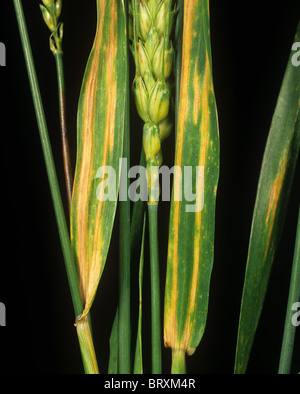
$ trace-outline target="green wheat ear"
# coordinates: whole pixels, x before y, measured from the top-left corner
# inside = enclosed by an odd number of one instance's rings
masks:
[[[130,13],[133,25],[131,29],[133,33],[132,39],[133,39],[132,51],[134,56],[136,68],[136,73],[133,85],[133,91],[137,110],[140,117],[145,123],[143,135],[143,145],[146,157],[149,191],[149,203],[157,204],[158,188],[158,177],[150,171],[151,167],[159,167],[162,163],[161,142],[170,134],[172,127],[172,123],[169,115],[170,101],[170,77],[172,73],[174,62],[174,51],[170,35],[173,23],[174,13],[172,10],[173,0],[132,0],[130,7]]]
[[[54,54],[58,53],[62,53],[63,26],[63,24],[58,22],[61,14],[62,6],[62,0],[42,0],[43,4],[44,5],[40,4],[41,12],[45,23],[49,29],[51,33],[50,40],[50,48],[53,53]]]

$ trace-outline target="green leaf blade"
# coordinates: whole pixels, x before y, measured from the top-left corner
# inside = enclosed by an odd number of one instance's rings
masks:
[[[300,89],[300,68],[292,65],[291,58],[293,53],[291,53],[274,114],[266,146],[261,170],[253,215],[249,246],[240,317],[235,364],[235,373],[245,373],[268,285],[272,265],[282,230],[296,163],[299,154],[300,140],[299,128],[296,128],[296,122],[299,115],[300,99],[299,93]],[[295,41],[300,41],[300,23],[297,29]]]
[[[165,345],[172,348],[173,352],[185,352],[192,355],[200,342],[205,329],[207,314],[210,279],[213,264],[214,248],[215,205],[217,188],[219,176],[219,137],[216,105],[213,86],[209,32],[209,18],[208,1],[184,2],[184,22],[181,79],[178,124],[177,128],[175,166],[179,171],[175,170],[171,209],[165,302],[164,339]],[[184,185],[192,180],[193,192],[196,196],[193,202],[186,195]],[[190,167],[193,172],[186,172]],[[178,363],[184,370],[182,362]],[[178,201],[181,193],[182,200]]]
[[[119,340],[118,336],[119,330],[119,316],[118,309],[117,309],[113,323],[110,336],[109,343],[109,349],[110,347],[109,355],[108,374],[118,374],[119,372]]]
[[[110,242],[115,217],[119,184],[119,160],[122,156],[124,133],[127,70],[126,19],[124,1],[111,1],[97,0],[98,19],[96,35],[85,73],[80,96],[78,112],[78,120],[77,155],[71,214],[71,234],[72,244],[77,258],[82,296],[84,301],[84,310],[81,317],[87,315],[92,304],[105,264]],[[104,196],[108,181],[110,191],[108,197]],[[106,174],[108,174],[109,180],[105,182]],[[106,173],[109,168],[114,170]]]

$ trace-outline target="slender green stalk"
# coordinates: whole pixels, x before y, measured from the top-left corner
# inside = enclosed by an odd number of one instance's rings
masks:
[[[300,301],[300,208],[299,208],[297,229],[295,245],[293,263],[290,285],[287,307],[286,317],[284,331],[283,339],[280,358],[279,370],[279,374],[289,374],[291,367],[294,344],[295,332],[296,328],[292,321],[293,313],[293,304]]]
[[[65,88],[64,78],[63,55],[62,45],[63,35],[63,24],[58,22],[61,13],[62,5],[62,0],[49,0],[47,1],[43,0],[44,5],[40,4],[40,7],[43,18],[51,33],[50,40],[50,49],[54,56],[56,64],[58,85],[59,106],[62,147],[62,151],[64,168],[66,188],[69,213],[69,215],[71,210],[72,192],[73,176],[70,158],[68,136],[66,122]]]
[[[70,214],[71,208],[72,195],[73,177],[73,173],[71,164],[69,147],[67,126],[66,121],[66,115],[65,92],[64,72],[63,59],[63,54],[58,52],[54,54],[56,64],[58,84],[59,103],[60,115],[61,138],[62,144],[62,149],[64,168],[65,178],[67,197],[69,212]]]
[[[174,374],[184,374],[186,373],[185,356],[185,351],[183,350],[174,350],[172,353],[172,368],[171,373]]]
[[[151,284],[151,318],[152,352],[152,374],[159,374],[162,372],[161,349],[161,328],[160,305],[160,283],[159,260],[158,238],[157,225],[157,220],[158,204],[149,204],[148,207],[149,227],[150,247],[150,262]]]
[[[138,239],[140,241],[143,227],[143,221],[145,209],[146,205],[142,198],[138,200],[133,203],[131,225],[131,255],[135,254],[135,251],[138,249],[139,245]],[[142,147],[140,157],[139,166],[145,168],[146,164],[146,160],[145,155],[143,148]],[[141,178],[141,182],[145,181],[145,183],[141,184],[140,189],[145,190],[147,186],[146,185],[146,179]]]
[[[141,245],[140,255],[139,268],[139,306],[138,321],[137,334],[134,361],[133,374],[143,374],[143,361],[142,338],[142,332],[143,298],[143,291],[144,261],[145,227],[146,219],[146,215],[144,212],[143,219],[143,227]]]
[[[14,4],[25,60],[34,106],[44,158],[53,204],[64,259],[75,315],[78,316],[82,311],[83,306],[79,287],[79,283],[72,249],[65,217],[55,166],[52,152],[44,110],[39,87],[26,23],[21,0],[14,0]],[[90,351],[85,349],[81,346],[81,351],[86,372],[89,372],[87,366],[92,364],[89,359],[91,355]]]
[[[120,237],[119,244],[120,242],[119,257],[119,305],[118,309],[119,319],[119,373],[124,374],[129,374],[130,372],[131,359],[130,352],[130,345],[131,341],[130,334],[131,329],[130,316],[130,237],[130,201],[128,198],[127,201],[120,201]],[[128,173],[128,161],[127,164],[127,168],[123,170]],[[125,152],[125,146],[124,148],[124,154]]]
[[[135,256],[140,245],[141,240],[143,251],[144,237],[144,229],[143,231],[144,222],[145,202],[141,200],[134,201],[132,212],[130,227],[130,256],[131,262],[134,255]],[[121,342],[121,338],[122,332],[119,336],[119,309],[118,307],[116,314],[113,325],[110,338],[110,351],[108,373],[111,374],[115,374],[119,373],[119,339]],[[141,358],[137,361],[137,349],[134,362],[134,374],[137,370],[141,365]],[[145,155],[143,149],[141,149],[140,164],[138,165],[145,167],[146,162],[145,159]],[[141,304],[140,306],[139,324],[141,324],[140,320],[141,318]],[[140,267],[141,265],[142,253],[140,251]],[[122,242],[120,238],[120,254],[121,252],[121,246]],[[124,190],[121,183],[120,190]],[[126,236],[123,237],[123,243],[126,239]],[[144,184],[141,187],[142,191],[145,186]],[[128,232],[128,226],[126,230]],[[120,233],[121,237],[123,235]],[[127,187],[126,190],[127,193]],[[120,291],[121,294],[121,288]]]
[[[20,33],[30,85],[40,136],[44,157],[47,172],[58,228],[66,265],[75,313],[77,315],[81,313],[82,309],[82,303],[79,288],[77,275],[67,227],[63,207],[56,171],[45,117],[41,96],[40,92],[33,58],[23,9],[21,0],[14,0],[14,5]]]
[[[131,254],[130,247],[131,238],[130,225],[130,201],[128,197],[127,182],[123,182],[123,179],[127,179],[127,177],[130,165],[130,125],[129,120],[130,116],[129,111],[129,103],[130,99],[129,94],[129,76],[127,72],[126,90],[127,94],[126,103],[124,136],[123,149],[123,158],[127,159],[126,164],[122,168],[120,186],[120,192],[126,196],[125,201],[120,201],[120,242],[119,269],[119,305],[118,309],[119,325],[118,323],[119,339],[118,353],[119,361],[119,373],[124,374],[131,374],[131,329],[130,286],[131,282],[130,267]],[[127,71],[129,71],[128,61],[127,59]]]

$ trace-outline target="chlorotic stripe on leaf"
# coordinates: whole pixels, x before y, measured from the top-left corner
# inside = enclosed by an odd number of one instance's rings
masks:
[[[261,313],[270,276],[271,269],[279,242],[283,227],[293,179],[300,148],[300,128],[296,126],[299,119],[300,109],[300,69],[292,64],[293,51],[292,50],[288,63],[277,102],[264,154],[259,180],[252,222],[242,300],[241,305],[237,344],[236,348],[235,373],[242,374],[246,372],[249,358]],[[299,22],[294,42],[300,42],[300,24]]]
[[[71,221],[71,238],[77,259],[81,290],[84,303],[84,309],[82,315],[76,320],[84,319],[90,309],[105,265],[112,232],[116,209],[116,201],[104,200],[105,184],[102,178],[98,178],[98,168],[105,166],[110,166],[114,168],[116,173],[116,196],[118,192],[119,174],[119,160],[122,156],[125,113],[127,58],[126,41],[127,37],[124,1],[115,0],[109,1],[97,0],[98,23],[93,47],[86,68],[79,101],[78,117],[77,158],[72,202]]]
[[[183,171],[174,173],[173,196],[171,206],[166,286],[165,295],[164,334],[165,345],[173,349],[173,372],[177,372],[174,354],[180,353],[183,359],[185,353],[192,354],[200,342],[205,328],[208,304],[210,278],[213,264],[214,248],[215,207],[217,187],[219,175],[219,137],[216,105],[213,86],[209,23],[209,5],[207,0],[184,1],[184,20],[181,77],[175,163]],[[195,198],[193,211],[188,209],[191,203],[185,198],[184,189],[185,177],[183,169],[188,166],[192,167],[192,179],[193,191],[202,199]],[[180,194],[183,199],[178,202]],[[199,172],[195,171],[198,166]]]

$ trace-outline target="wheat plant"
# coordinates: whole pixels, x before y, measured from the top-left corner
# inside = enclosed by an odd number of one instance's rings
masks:
[[[218,109],[214,86],[214,60],[211,37],[209,0],[96,0],[97,18],[96,32],[83,77],[77,111],[76,166],[72,168],[67,126],[63,48],[64,25],[60,22],[63,6],[71,12],[71,5],[61,0],[41,0],[41,16],[50,32],[49,42],[56,66],[62,154],[66,185],[59,185],[39,86],[22,1],[13,0],[23,49],[55,215],[74,309],[74,320],[85,373],[142,374],[148,362],[152,374],[170,373],[179,374],[189,373],[185,357],[195,354],[205,332],[209,308],[210,288],[215,252],[215,234],[222,238],[216,225],[216,209],[219,181],[221,175]],[[265,148],[253,213],[237,337],[235,362],[231,372],[238,374],[246,373],[250,355],[269,283],[271,268],[281,239],[300,146],[299,110],[300,106],[300,68],[293,65],[293,49],[286,69]],[[110,330],[109,355],[97,348],[95,338],[102,333],[93,331],[94,304],[107,262],[115,229],[118,237],[118,277],[113,280],[117,283],[118,303]],[[295,337],[295,327],[291,325],[293,304],[300,301],[299,250],[299,227],[298,223],[286,319],[278,373],[290,373]],[[174,140],[172,189],[168,214],[168,234],[164,239],[160,232],[160,210],[167,206],[160,203],[163,186],[163,152],[170,153],[171,147]],[[126,179],[131,169],[132,146],[140,155],[140,166],[145,168],[145,180],[141,173],[138,183],[140,192],[146,186],[147,201],[140,199],[130,200]],[[146,332],[145,321],[150,321],[151,336],[150,353],[145,352]],[[172,359],[164,368],[162,358],[163,346],[171,349]],[[65,213],[61,194],[67,197],[69,212]],[[144,302],[146,289],[149,289],[150,306]],[[300,42],[300,23],[293,42]],[[133,129],[139,129],[139,139],[133,140]],[[104,367],[104,358],[108,358],[108,369]],[[166,254],[159,252],[164,245]],[[98,299],[104,306],[107,300]]]

